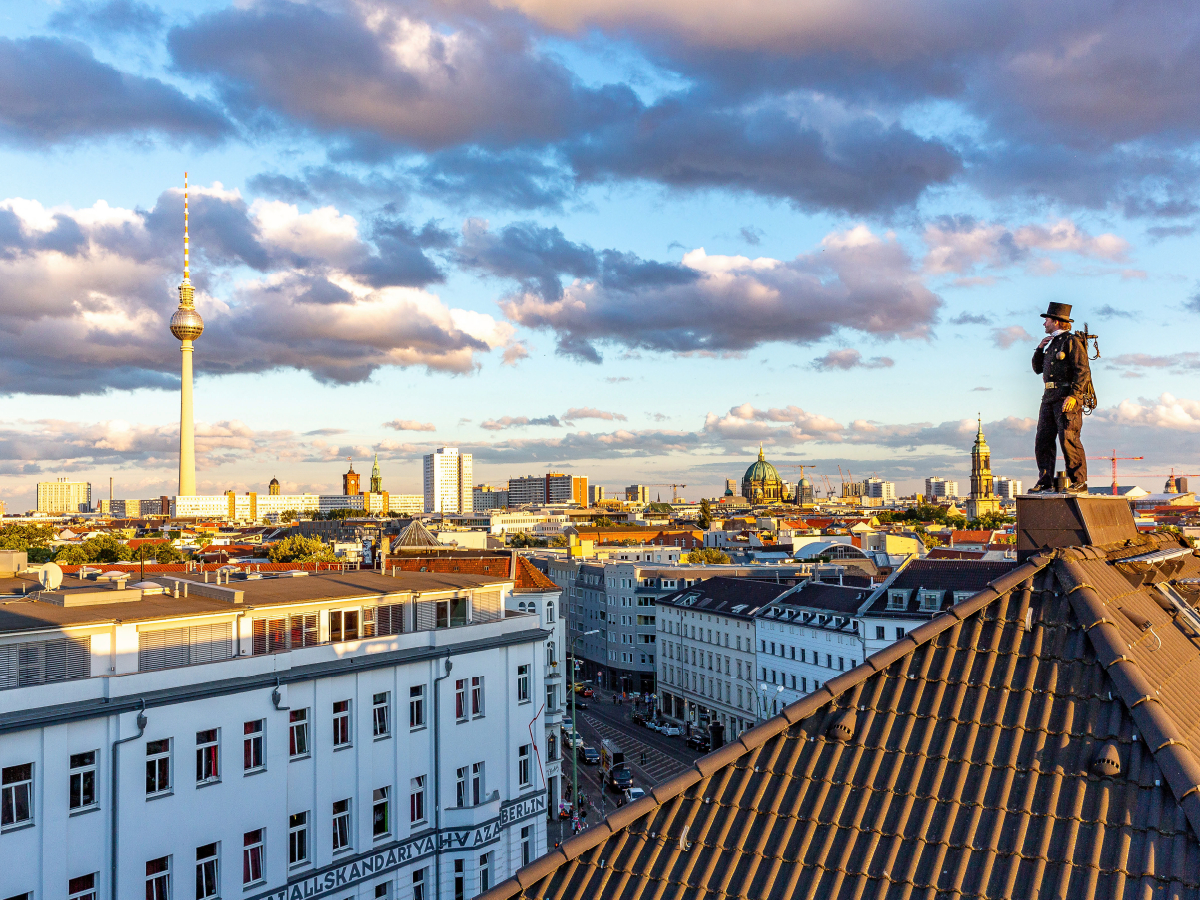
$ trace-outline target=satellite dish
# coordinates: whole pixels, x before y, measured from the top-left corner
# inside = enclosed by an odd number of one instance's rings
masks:
[[[39,572],[39,580],[44,590],[54,591],[61,586],[63,578],[63,570],[56,564],[52,562],[45,563]]]

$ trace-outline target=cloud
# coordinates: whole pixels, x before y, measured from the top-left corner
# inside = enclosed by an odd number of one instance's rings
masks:
[[[49,26],[61,31],[110,37],[114,35],[127,34],[145,37],[156,33],[163,27],[164,17],[162,11],[152,6],[132,0],[112,0],[108,2],[91,4],[77,0],[71,0],[59,7],[49,20]]]
[[[997,346],[1003,349],[1007,349],[1019,342],[1029,342],[1033,340],[1032,336],[1022,326],[1013,326],[992,328],[992,336]]]
[[[513,328],[485,314],[449,307],[422,285],[441,276],[421,247],[441,240],[435,228],[414,229],[393,220],[375,220],[367,238],[354,218],[329,206],[305,212],[278,201],[246,201],[217,184],[193,187],[191,215],[197,306],[205,321],[205,333],[198,341],[194,363],[199,373],[259,372],[292,367],[328,383],[362,382],[382,366],[415,366],[460,373],[475,371],[479,356],[510,343]],[[120,209],[100,202],[87,209],[47,208],[33,200],[0,200],[0,383],[9,391],[74,395],[140,387],[171,388],[178,384],[178,353],[166,323],[174,310],[173,289],[178,280],[182,192],[171,189],[149,211]]]
[[[515,417],[505,416],[498,419],[489,419],[480,424],[480,428],[491,431],[498,431],[507,429],[540,426],[561,427],[562,423],[556,416],[551,415],[534,419],[526,416]]]
[[[972,391],[977,392],[985,392],[993,390],[993,388],[989,387],[982,386],[978,386],[973,388],[972,387]]]
[[[414,420],[400,419],[396,419],[384,423],[384,427],[399,431],[433,432],[437,429],[433,423],[423,423]]]
[[[968,325],[977,324],[981,325],[990,324],[991,319],[988,315],[963,312],[949,320],[950,324],[955,325]]]
[[[943,216],[927,225],[922,236],[928,248],[923,267],[932,274],[968,274],[981,266],[994,269],[1020,265],[1034,274],[1048,274],[1056,269],[1056,265],[1046,254],[1065,253],[1117,262],[1125,260],[1129,249],[1128,242],[1114,234],[1088,235],[1073,222],[1063,219],[1044,225],[1027,225],[1012,229],[999,224],[982,222],[969,217]]]
[[[304,432],[304,436],[334,436],[340,434],[347,433],[347,429],[337,428],[321,428]]]
[[[1121,318],[1132,319],[1136,317],[1132,311],[1119,309],[1108,304],[1105,304],[1097,309],[1095,314],[1103,319],[1112,318]]]
[[[608,250],[601,254],[552,234],[521,254],[479,227],[479,234],[468,237],[464,245],[504,246],[507,251],[492,258],[478,253],[476,264],[496,274],[517,279],[525,290],[502,300],[501,307],[510,320],[525,327],[555,332],[560,353],[594,362],[601,359],[596,343],[610,343],[631,350],[738,353],[774,340],[808,345],[845,328],[880,338],[924,338],[929,332],[942,301],[920,282],[903,247],[891,236],[880,238],[864,226],[828,234],[817,251],[787,261],[737,256],[710,256],[701,248],[685,254],[680,264],[661,264]],[[556,274],[573,274],[574,280],[564,288]]]
[[[1184,351],[1166,355],[1158,355],[1138,353],[1132,354],[1122,354],[1107,360],[1108,364],[1113,367],[1131,369],[1166,369],[1181,373],[1192,372],[1200,369],[1200,353],[1193,351]]]
[[[235,131],[219,109],[205,101],[193,99],[159,80],[120,71],[95,59],[89,47],[77,41],[45,37],[18,39],[0,38],[0,115],[0,141],[26,147],[41,147],[120,135],[159,135],[207,145],[229,138]]]
[[[631,380],[628,376],[618,376],[616,377],[606,377],[605,380],[607,383],[614,384],[620,383],[627,382]]]
[[[875,357],[865,361],[860,352],[851,348],[839,350],[831,350],[824,356],[812,361],[812,367],[820,371],[847,370],[858,368],[875,369],[892,367],[895,361],[887,357]]]
[[[744,242],[753,246],[759,245],[764,234],[763,230],[754,226],[743,226],[739,231],[740,236]]]
[[[605,411],[590,407],[568,409],[562,416],[562,421],[571,426],[575,420],[586,419],[595,419],[607,421],[626,421],[627,417],[623,414]]]
[[[1125,427],[1144,427],[1170,431],[1193,432],[1200,431],[1200,401],[1179,398],[1164,392],[1157,400],[1142,398],[1137,401],[1123,400],[1116,407],[1097,411],[1096,415],[1114,426]]]
[[[515,341],[507,346],[504,351],[502,358],[502,364],[513,367],[517,366],[520,361],[529,357],[529,352],[528,347],[524,341]]]

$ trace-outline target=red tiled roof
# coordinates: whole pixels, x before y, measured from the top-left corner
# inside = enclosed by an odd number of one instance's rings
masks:
[[[507,555],[485,556],[467,556],[443,555],[424,557],[406,555],[387,558],[386,564],[389,569],[394,565],[402,571],[424,571],[444,573],[461,573],[483,575],[493,577],[508,578],[511,571],[511,557]],[[539,592],[560,591],[561,588],[540,571],[528,559],[518,556],[514,590],[524,592]]]
[[[531,864],[482,896],[487,900],[515,897],[562,900],[869,898],[949,897],[1200,898],[1200,764],[1191,748],[1200,746],[1200,707],[1193,688],[1200,679],[1200,630],[1164,609],[1151,580],[1200,576],[1200,560],[1189,554],[1165,561],[1119,566],[1118,558],[1181,545],[1156,535],[1137,546],[1046,551],[783,711]]]
[[[985,544],[991,541],[994,532],[990,530],[953,530],[950,537],[951,546],[962,543],[966,543]]]
[[[132,549],[136,549],[140,546],[145,545],[155,545],[168,543],[168,540],[163,538],[135,538],[127,540],[126,545]]]

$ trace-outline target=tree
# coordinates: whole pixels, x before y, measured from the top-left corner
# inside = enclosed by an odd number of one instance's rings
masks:
[[[54,527],[50,525],[24,524],[17,523],[0,528],[0,549],[23,551],[28,551],[32,548],[48,548],[54,537]]]
[[[84,565],[90,562],[87,552],[80,545],[65,545],[58,550],[54,557],[54,562],[60,565]]]
[[[614,523],[612,519],[606,516],[600,516],[594,520],[593,524],[597,527],[612,527]]]
[[[319,537],[307,537],[300,534],[296,534],[285,538],[271,545],[268,550],[268,557],[273,562],[310,562],[332,560],[336,558],[333,552],[322,541]]]
[[[698,548],[690,551],[685,558],[686,562],[693,564],[709,564],[713,565],[730,563],[731,559],[724,551],[716,548]]]
[[[1015,518],[1006,516],[997,512],[987,512],[977,518],[972,520],[968,523],[968,527],[972,529],[993,531],[1001,529],[1007,524],[1014,522]]]
[[[152,559],[159,564],[171,564],[183,562],[185,557],[180,550],[170,543],[159,543],[161,544],[146,545],[145,556]]]
[[[563,548],[570,546],[569,538],[565,535],[560,534],[553,537],[549,542],[548,547]]]
[[[698,521],[700,527],[707,530],[711,526],[713,519],[711,505],[707,499],[701,499]]]
[[[944,542],[939,536],[925,532],[921,536],[927,550],[938,546],[942,546]]]
[[[127,545],[111,534],[102,534],[84,541],[81,546],[86,553],[89,562],[110,563],[131,560],[132,552]]]
[[[518,549],[525,548],[542,547],[546,547],[548,543],[546,539],[536,538],[528,534],[518,532],[512,536],[511,542],[511,546]]]

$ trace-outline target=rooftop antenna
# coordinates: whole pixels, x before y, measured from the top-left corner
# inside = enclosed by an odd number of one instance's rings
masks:
[[[185,284],[190,284],[190,259],[189,236],[189,214],[188,191],[188,174],[185,170],[184,205],[184,218],[185,222],[184,235],[184,271],[183,280]]]

